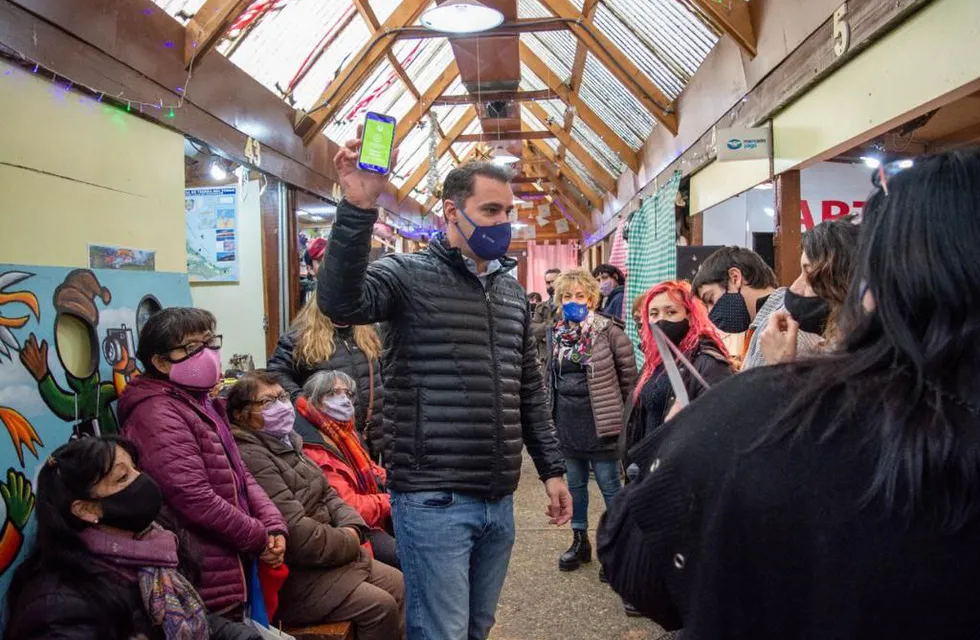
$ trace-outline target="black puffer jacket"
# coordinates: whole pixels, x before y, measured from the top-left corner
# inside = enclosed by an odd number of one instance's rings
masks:
[[[276,375],[284,389],[289,392],[294,402],[299,395],[303,386],[313,375],[321,371],[339,370],[352,377],[357,385],[357,396],[355,425],[368,444],[372,458],[377,460],[382,448],[382,422],[383,392],[380,360],[369,363],[368,358],[358,347],[353,338],[353,330],[349,327],[337,329],[335,337],[335,350],[329,360],[310,366],[293,360],[298,330],[292,329],[280,338],[275,352],[268,362],[267,369]],[[373,406],[371,424],[367,425],[367,408],[370,402],[372,369],[373,373]]]
[[[371,234],[377,211],[357,209],[345,201],[339,205],[324,264],[319,274],[318,301],[321,310],[337,322],[356,324],[389,321],[386,338],[384,425],[390,488],[396,491],[455,491],[489,497],[507,496],[516,489],[520,473],[522,444],[526,444],[542,479],[564,475],[564,465],[550,416],[530,325],[529,309],[523,287],[506,273],[516,262],[502,258],[503,269],[488,276],[487,287],[467,268],[461,253],[438,238],[420,253],[388,255],[368,265]]]

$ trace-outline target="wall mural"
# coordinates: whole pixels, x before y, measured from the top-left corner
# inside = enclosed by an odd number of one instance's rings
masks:
[[[0,264],[0,424],[8,435],[0,434],[0,569],[0,595],[6,590],[12,568],[23,555],[24,541],[30,537],[37,470],[47,455],[70,438],[119,433],[114,404],[130,380],[141,374],[135,356],[139,330],[151,314],[166,306],[192,306],[186,274],[38,267]]]

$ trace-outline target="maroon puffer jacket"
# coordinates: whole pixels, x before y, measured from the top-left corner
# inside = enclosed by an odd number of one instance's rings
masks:
[[[128,386],[118,403],[118,412],[124,435],[136,443],[141,456],[140,465],[160,486],[166,504],[176,517],[178,525],[187,531],[202,561],[202,579],[199,592],[211,612],[222,612],[245,602],[247,594],[241,554],[258,554],[265,548],[269,532],[287,532],[287,527],[279,511],[245,468],[245,476],[249,515],[237,506],[239,501],[231,457],[241,461],[237,448],[227,453],[218,434],[216,422],[192,396],[169,381],[140,376]],[[224,418],[224,402],[216,401],[214,408]]]

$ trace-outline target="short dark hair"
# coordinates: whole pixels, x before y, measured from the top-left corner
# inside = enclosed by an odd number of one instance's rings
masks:
[[[625,283],[625,277],[622,271],[613,265],[609,264],[601,264],[593,270],[592,274],[597,280],[601,274],[608,275],[617,281],[621,285]]]
[[[697,296],[701,287],[712,284],[717,284],[726,287],[729,279],[728,271],[732,268],[737,268],[741,273],[746,285],[755,289],[778,288],[778,280],[773,270],[762,258],[758,253],[745,248],[734,246],[728,246],[717,250],[706,259],[700,267],[692,282],[692,289]]]
[[[139,334],[139,342],[136,355],[144,367],[145,372],[150,375],[160,375],[152,363],[153,356],[165,354],[179,344],[182,338],[190,334],[212,331],[216,329],[216,319],[212,313],[203,309],[184,307],[170,307],[162,310],[154,314],[147,320]]]
[[[233,423],[250,405],[260,386],[266,386],[281,385],[279,378],[265,369],[259,369],[248,372],[233,385],[227,397],[226,411],[229,418]]]
[[[535,292],[529,292],[527,296],[528,301],[535,302],[539,303],[543,301],[542,294]]]
[[[481,161],[479,162],[469,162],[454,169],[446,177],[443,188],[443,199],[452,201],[460,207],[473,194],[475,178],[480,176],[504,183],[510,183],[513,177],[512,171],[507,167],[490,162]]]
[[[551,274],[555,274],[559,275],[562,273],[560,268],[550,268],[546,270],[544,275],[546,276]]]

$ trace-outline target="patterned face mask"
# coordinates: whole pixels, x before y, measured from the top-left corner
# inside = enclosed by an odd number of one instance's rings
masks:
[[[709,315],[710,319],[720,331],[730,334],[737,334],[745,332],[750,328],[751,318],[745,300],[741,294],[737,293],[725,293],[715,303]]]

